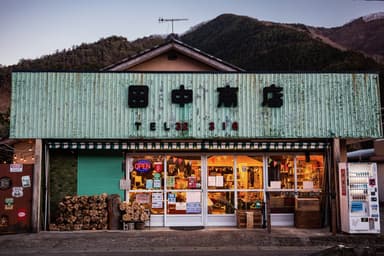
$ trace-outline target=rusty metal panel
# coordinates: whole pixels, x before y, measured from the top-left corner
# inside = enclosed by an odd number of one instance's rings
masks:
[[[362,73],[274,73],[268,74],[246,73],[96,73],[15,72],[12,77],[12,101],[10,134],[12,138],[121,139],[163,139],[248,138],[377,138],[382,136],[378,75]],[[128,108],[128,89],[129,85],[145,85],[149,86],[148,106],[144,108]],[[272,84],[283,88],[283,106],[274,108],[263,105],[263,89]],[[237,97],[238,107],[218,107],[218,89],[227,85],[238,88]],[[172,103],[171,96],[172,90],[179,89],[181,85],[193,92],[193,102],[182,106]],[[186,129],[181,128],[182,123],[187,123]]]
[[[0,202],[2,202],[2,206],[0,208],[0,233],[12,233],[31,232],[31,226],[32,204],[33,191],[32,187],[33,181],[33,175],[34,165],[20,164],[11,165],[9,164],[0,164]]]

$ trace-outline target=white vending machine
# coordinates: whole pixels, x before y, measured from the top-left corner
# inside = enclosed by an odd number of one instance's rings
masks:
[[[339,163],[339,177],[340,199],[341,227],[343,232],[352,233],[364,233],[368,234],[375,233],[380,233],[380,227],[379,204],[378,191],[377,168],[376,163]]]

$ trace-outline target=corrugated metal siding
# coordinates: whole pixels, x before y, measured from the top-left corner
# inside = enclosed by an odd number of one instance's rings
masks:
[[[377,74],[302,73],[286,74],[212,73],[37,73],[20,72],[13,73],[12,82],[11,138],[98,138],[102,139],[129,138],[304,138],[361,138],[366,137],[373,138],[382,136]],[[149,85],[149,106],[145,108],[128,108],[128,85]],[[262,89],[272,84],[283,87],[283,106],[279,108],[262,107]],[[223,87],[228,84],[232,87],[238,87],[238,108],[218,108],[218,87]],[[182,83],[186,89],[193,89],[193,103],[187,104],[183,108],[171,103],[171,91],[178,88]],[[176,131],[173,126],[177,122],[189,122],[189,131]],[[232,122],[238,122],[240,130],[236,131],[229,128]],[[150,131],[149,122],[156,122],[156,131]],[[171,129],[168,132],[162,128],[165,121]],[[215,122],[215,130],[209,130],[209,122]],[[140,129],[136,129],[135,122],[142,122]],[[227,125],[227,129],[223,130],[221,125],[224,121]]]

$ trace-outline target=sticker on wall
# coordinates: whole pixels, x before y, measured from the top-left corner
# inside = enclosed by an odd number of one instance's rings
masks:
[[[130,181],[129,181],[125,179],[120,179],[120,190],[129,190],[130,188]]]
[[[0,180],[0,190],[5,190],[9,189],[12,185],[12,180],[8,177],[1,177]]]
[[[23,165],[21,164],[11,164],[10,167],[10,172],[13,173],[22,172],[23,170]]]
[[[151,179],[147,179],[146,182],[146,189],[152,189],[153,187],[153,180]]]
[[[13,187],[12,190],[12,196],[16,198],[24,197],[23,196],[23,187]]]
[[[154,168],[155,172],[160,173],[163,171],[163,163],[161,162],[154,162]]]
[[[19,210],[18,208],[17,215],[17,221],[26,221],[27,216],[27,212],[25,208],[20,208]]]
[[[5,205],[4,209],[7,210],[13,210],[14,204],[14,198],[5,198],[4,205],[5,203]]]
[[[0,227],[5,228],[7,228],[9,224],[9,217],[6,215],[1,215],[0,220]]]
[[[28,187],[31,187],[31,181],[30,176],[22,176],[22,187],[24,188]]]

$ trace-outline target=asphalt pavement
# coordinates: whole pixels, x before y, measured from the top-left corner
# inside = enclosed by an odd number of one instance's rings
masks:
[[[173,230],[169,228],[154,228],[143,230],[121,231],[86,231],[64,232],[48,232],[0,235],[0,255],[26,256],[31,255],[51,256],[70,255],[92,255],[96,256],[103,255],[133,255],[137,256],[152,255],[197,255],[201,256],[208,255],[232,255],[318,255],[380,255],[384,248],[384,240],[382,235],[361,235],[339,234],[334,235],[327,229],[311,229],[283,228],[273,227],[270,234],[266,229],[211,228],[206,228],[199,230]]]

